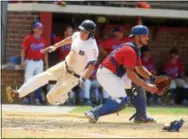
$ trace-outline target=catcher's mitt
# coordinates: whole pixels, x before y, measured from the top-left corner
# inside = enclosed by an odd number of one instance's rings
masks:
[[[171,78],[167,76],[157,76],[154,82],[152,83],[155,84],[157,86],[158,90],[156,93],[158,95],[162,95],[168,91],[166,90],[168,90],[171,83]]]

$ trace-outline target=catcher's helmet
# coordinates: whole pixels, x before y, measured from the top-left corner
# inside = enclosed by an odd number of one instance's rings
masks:
[[[149,34],[149,31],[147,27],[143,25],[137,25],[133,27],[130,35],[128,36],[131,37],[132,37],[136,35],[145,35]]]
[[[79,27],[80,30],[86,31],[92,34],[94,34],[94,33],[96,29],[96,24],[91,20],[84,20]]]

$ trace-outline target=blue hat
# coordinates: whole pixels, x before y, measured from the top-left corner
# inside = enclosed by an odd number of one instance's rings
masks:
[[[137,25],[133,27],[130,35],[128,36],[131,37],[132,37],[136,35],[145,35],[149,34],[149,31],[147,27],[143,25]]]
[[[114,28],[113,31],[114,32],[122,32],[123,30],[121,26],[118,26]]]
[[[41,22],[37,22],[33,24],[33,29],[38,28],[43,28],[43,24]]]

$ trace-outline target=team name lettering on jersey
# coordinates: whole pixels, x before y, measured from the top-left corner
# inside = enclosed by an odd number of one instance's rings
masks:
[[[168,70],[168,74],[170,75],[173,75],[178,76],[178,74],[179,68],[177,67],[173,68],[169,68]]]
[[[31,49],[34,51],[40,50],[44,48],[45,47],[44,43],[41,43],[37,44],[31,44]]]

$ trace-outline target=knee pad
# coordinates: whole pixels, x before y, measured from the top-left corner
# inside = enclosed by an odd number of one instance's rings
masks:
[[[47,94],[47,99],[49,104],[54,105],[56,105],[56,102],[53,96],[54,95],[51,95]]]
[[[123,110],[129,102],[129,100],[130,100],[128,96],[126,96],[126,97],[113,100],[114,99],[111,99],[107,100],[104,104],[98,107],[93,109],[92,111],[95,115],[97,117],[106,115],[110,114]]]
[[[54,99],[52,95],[47,94],[47,99],[49,104],[54,105],[55,103]]]
[[[54,96],[52,95],[47,94],[47,98],[48,102],[52,105],[57,105],[64,104],[68,99],[69,98],[67,93],[63,93],[62,95],[58,96],[58,98],[54,98]]]

